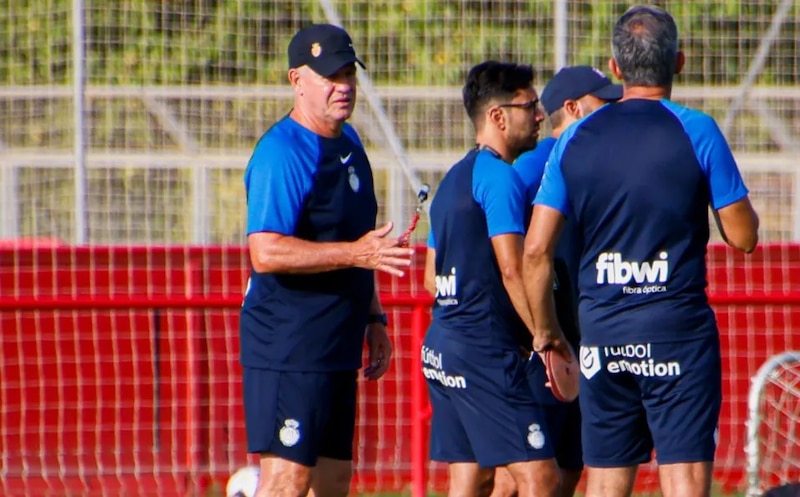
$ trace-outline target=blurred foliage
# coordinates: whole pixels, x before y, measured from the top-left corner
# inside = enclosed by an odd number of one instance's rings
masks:
[[[89,82],[99,84],[274,84],[285,80],[285,47],[291,34],[306,23],[325,21],[318,1],[211,0],[85,0],[85,33]],[[334,4],[377,84],[459,85],[465,67],[485,58],[511,59],[527,62],[549,74],[553,64],[553,0],[335,0]],[[674,14],[689,61],[683,84],[730,84],[739,82],[770,23],[779,1],[700,0],[656,2]],[[0,10],[0,85],[65,84],[69,82],[71,51],[71,0],[3,0],[7,7]],[[615,19],[631,4],[617,1],[574,0],[569,3],[570,63],[590,63],[604,68],[609,54],[610,33]],[[767,62],[761,83],[798,84],[797,54],[800,43],[800,8],[795,5]]]

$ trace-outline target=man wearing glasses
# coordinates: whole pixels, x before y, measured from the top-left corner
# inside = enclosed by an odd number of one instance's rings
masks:
[[[524,153],[514,162],[514,169],[520,175],[527,190],[526,203],[529,213],[541,182],[547,160],[557,139],[569,126],[603,106],[622,98],[622,86],[613,83],[599,70],[590,66],[570,66],[562,69],[546,84],[541,95],[541,102],[552,128],[552,136],[539,141],[535,149]],[[561,472],[561,497],[572,497],[583,472],[580,410],[578,400],[569,403],[559,402],[545,385],[547,379],[544,365],[537,353],[533,354],[527,364],[529,379],[535,397],[545,410],[549,435],[554,447],[555,457]],[[568,219],[558,239],[554,261],[555,279],[554,298],[559,324],[566,338],[577,354],[579,348],[580,334],[577,317],[577,279],[582,241],[573,220]],[[514,496],[516,490],[513,481],[506,471],[498,470],[492,497]],[[534,349],[529,334],[520,345],[527,350]]]
[[[521,275],[522,246],[525,227],[525,186],[510,164],[523,152],[534,148],[543,114],[538,106],[538,96],[532,87],[533,71],[530,66],[488,61],[471,68],[463,90],[463,103],[476,131],[476,146],[444,176],[430,208],[431,225],[425,271],[425,287],[435,298],[432,323],[422,346],[422,371],[427,380],[432,408],[430,459],[449,463],[450,495],[471,495],[490,492],[495,467],[506,467],[516,483],[519,496],[557,496],[559,488],[559,475],[542,410],[536,403],[525,372],[526,358],[519,352],[520,335],[529,334],[533,327]]]

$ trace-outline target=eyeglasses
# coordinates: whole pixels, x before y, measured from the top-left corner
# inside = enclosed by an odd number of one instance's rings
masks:
[[[536,109],[539,103],[539,99],[533,99],[529,101],[522,103],[511,103],[499,104],[495,107],[501,108],[505,107],[512,108],[519,108],[524,110],[528,110],[528,111]]]

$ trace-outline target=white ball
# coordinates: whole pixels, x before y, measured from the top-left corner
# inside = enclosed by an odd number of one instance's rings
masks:
[[[259,476],[259,468],[256,466],[246,466],[236,471],[229,479],[226,486],[226,497],[254,497],[257,488]]]

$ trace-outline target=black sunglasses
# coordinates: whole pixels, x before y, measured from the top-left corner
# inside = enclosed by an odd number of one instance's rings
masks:
[[[498,104],[497,107],[501,108],[505,107],[514,108],[518,108],[526,110],[532,110],[536,108],[539,103],[539,99],[533,99],[529,101],[524,103],[512,103]]]

